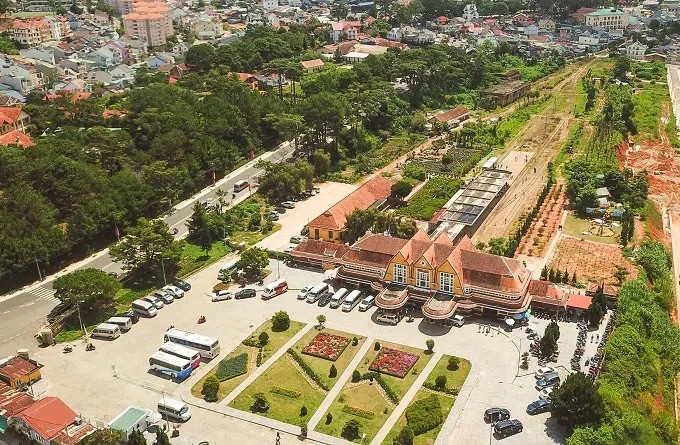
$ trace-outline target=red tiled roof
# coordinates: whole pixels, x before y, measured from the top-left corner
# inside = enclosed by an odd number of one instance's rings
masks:
[[[29,406],[20,412],[16,417],[22,420],[44,439],[49,440],[54,439],[60,432],[73,423],[77,414],[60,399],[55,397],[45,397]]]
[[[443,16],[438,16],[434,21],[438,23],[446,23],[450,20],[447,17]]]
[[[390,261],[408,241],[401,238],[391,237],[378,234],[374,234],[360,240],[356,243],[343,255],[342,259],[343,263],[350,263],[363,264],[381,268],[386,268]]]
[[[531,280],[526,293],[531,296],[533,300],[551,304],[559,304],[564,305],[569,297],[569,293],[565,293],[562,289],[549,281],[541,280]]]
[[[0,369],[0,375],[12,381],[20,377],[28,375],[40,368],[35,364],[21,357],[15,356],[6,362]]]
[[[321,228],[333,230],[340,230],[344,228],[347,216],[355,210],[359,209],[364,210],[369,208],[379,201],[385,199],[390,196],[391,192],[392,182],[379,175],[371,179],[349,195],[310,222],[308,226],[316,228]]]
[[[571,308],[579,308],[577,309],[587,310],[590,305],[592,301],[592,297],[586,295],[576,294],[572,294],[567,302],[567,306]]]
[[[34,146],[35,144],[29,136],[22,132],[18,130],[11,130],[11,131],[0,136],[0,145],[6,146],[17,145],[26,148]]]
[[[303,67],[307,69],[312,69],[322,67],[326,64],[320,59],[314,59],[312,60],[302,61],[300,62]]]
[[[469,114],[469,110],[465,107],[461,106],[434,116],[437,121],[445,123],[451,121],[464,115]]]
[[[520,261],[513,259],[481,252],[469,250],[460,250],[460,254],[461,266],[463,270],[463,282],[468,285],[512,293],[521,293],[529,281],[530,274]]]
[[[30,395],[25,392],[16,390],[12,388],[3,382],[0,382],[0,415],[6,417],[10,417],[34,403],[34,399]]]
[[[591,294],[595,294],[600,286],[602,286],[604,295],[608,297],[616,297],[618,294],[619,288],[613,285],[604,283],[588,282],[586,289],[586,294],[590,295]]]
[[[291,251],[292,256],[310,256],[327,257],[342,257],[349,249],[349,247],[343,244],[335,243],[322,240],[309,239],[299,244],[298,244],[292,252]]]
[[[21,107],[0,107],[0,126],[14,123],[19,117],[21,113]]]

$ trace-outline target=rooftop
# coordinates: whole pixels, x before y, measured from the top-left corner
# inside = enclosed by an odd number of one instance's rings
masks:
[[[10,359],[0,367],[0,376],[9,379],[10,382],[15,380],[23,376],[29,375],[39,369],[37,363],[28,360],[19,356],[15,356]]]
[[[19,413],[16,417],[23,420],[27,424],[44,439],[51,440],[61,433],[60,432],[73,423],[76,418],[76,413],[64,403],[61,399],[54,397],[46,397],[30,405]]]
[[[527,86],[531,83],[523,80],[513,80],[497,85],[483,91],[485,94],[500,95],[510,94],[511,93]]]
[[[606,16],[614,14],[618,15],[619,14],[624,14],[624,12],[620,10],[613,8],[601,8],[595,11],[586,13],[587,16],[592,16],[590,17],[599,16]]]
[[[108,425],[111,429],[119,431],[126,431],[135,425],[142,419],[148,415],[148,411],[139,407],[131,406],[121,413],[113,420]]]

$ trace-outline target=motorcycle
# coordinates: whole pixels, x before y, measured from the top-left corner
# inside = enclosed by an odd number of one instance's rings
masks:
[[[71,346],[65,346],[63,349],[63,353],[71,353],[73,351],[73,347]]]
[[[91,343],[88,343],[86,346],[86,351],[91,351],[95,350],[95,346]]]
[[[199,324],[200,324],[204,323],[206,320],[205,316],[200,316],[197,322]]]

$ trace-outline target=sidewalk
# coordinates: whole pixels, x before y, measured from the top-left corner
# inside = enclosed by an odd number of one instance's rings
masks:
[[[374,338],[367,338],[362,346],[345,370],[312,417],[308,423],[309,430],[313,430],[327,411],[330,406],[351,376],[352,373],[359,364],[370,347],[372,347],[375,340]]]
[[[467,405],[468,400],[474,387],[476,386],[480,376],[479,371],[473,366],[459,394],[456,398],[454,405],[444,423],[433,445],[445,445],[447,444],[454,445],[451,439],[456,426],[462,412]]]
[[[432,370],[442,357],[443,353],[439,352],[435,352],[428,363],[415,380],[398,405],[388,418],[385,423],[370,444],[376,445],[380,445],[384,440],[407,407],[421,388],[424,382],[430,374]]]

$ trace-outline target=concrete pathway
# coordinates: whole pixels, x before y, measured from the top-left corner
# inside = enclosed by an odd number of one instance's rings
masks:
[[[462,412],[465,408],[468,400],[474,387],[476,386],[480,376],[479,371],[473,366],[459,394],[456,398],[454,405],[444,423],[438,435],[434,445],[445,445],[450,443],[450,439],[457,424]]]
[[[362,346],[345,370],[312,417],[308,423],[309,430],[312,431],[327,411],[330,406],[351,376],[352,373],[359,364],[368,350],[373,346],[375,339],[373,338],[367,338]],[[347,443],[343,439],[342,443]]]
[[[290,348],[311,329],[313,328],[313,324],[309,323],[303,328],[284,345],[265,362],[252,373],[226,397],[219,405],[227,406],[248,386],[263,373]]]
[[[418,391],[421,389],[422,385],[433,369],[442,357],[443,353],[439,352],[435,352],[428,363],[415,380],[396,408],[388,418],[383,426],[371,442],[371,444],[377,445],[381,444],[399,418],[413,399]]]

